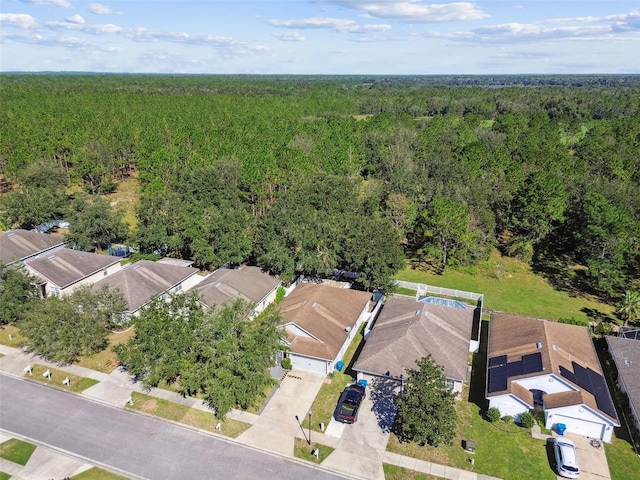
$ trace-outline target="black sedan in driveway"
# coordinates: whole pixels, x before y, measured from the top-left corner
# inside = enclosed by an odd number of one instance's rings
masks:
[[[365,387],[359,384],[351,384],[345,388],[341,395],[336,408],[334,416],[337,421],[344,423],[351,424],[357,421],[358,413],[362,401],[365,397]]]

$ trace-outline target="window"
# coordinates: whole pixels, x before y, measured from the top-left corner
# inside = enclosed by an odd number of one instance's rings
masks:
[[[107,276],[108,272],[107,273],[107,268],[106,268],[104,269],[103,270],[103,276]]]
[[[182,291],[182,284],[180,283],[174,288],[174,292],[178,292]]]
[[[453,391],[455,386],[455,382],[453,380],[449,379],[447,379],[446,382],[447,388],[451,391]]]

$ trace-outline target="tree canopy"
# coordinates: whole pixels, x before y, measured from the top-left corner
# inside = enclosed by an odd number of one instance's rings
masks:
[[[160,382],[175,383],[181,393],[188,395],[200,394],[215,410],[217,416],[223,418],[230,409],[237,407],[246,408],[254,404],[267,386],[272,382],[268,368],[274,364],[276,353],[283,348],[281,341],[281,332],[278,328],[279,315],[275,309],[268,309],[254,320],[248,321],[252,306],[240,300],[232,304],[204,312],[195,297],[188,295],[176,295],[169,301],[157,299],[143,309],[136,321],[136,335],[127,343],[114,347],[114,351],[130,373],[140,379],[145,385],[156,387]]]
[[[404,391],[399,396],[396,402],[398,407],[393,430],[400,440],[404,442],[413,442],[423,445],[437,446],[442,443],[447,444],[451,443],[454,437],[456,421],[455,398],[455,393],[449,390],[441,367],[428,356],[416,361],[417,368],[409,370]]]

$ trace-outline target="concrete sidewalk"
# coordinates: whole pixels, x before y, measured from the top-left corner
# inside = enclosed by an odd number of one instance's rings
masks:
[[[377,428],[373,421],[366,422],[367,415],[373,413],[362,411],[359,421],[364,426],[359,432],[338,427],[324,433],[312,432],[312,441],[335,449],[320,466],[349,478],[361,478],[369,480],[384,480],[382,464],[389,463],[450,480],[500,480],[473,472],[430,463],[385,451],[388,434]],[[294,457],[294,438],[306,438],[298,420],[303,421],[327,376],[304,371],[294,371],[285,376],[277,389],[259,415],[236,410],[229,412],[228,417],[248,423],[252,426],[232,441],[288,457]],[[107,374],[75,365],[60,365],[45,361],[40,357],[15,348],[0,345],[0,371],[19,377],[24,377],[26,365],[40,364],[83,377],[92,378],[100,382],[80,394],[88,399],[123,409],[133,390],[205,411],[211,411],[203,401],[158,388],[147,389],[139,382],[134,382],[126,372],[119,369]],[[0,470],[10,473],[16,478],[34,478],[29,469],[36,471],[41,467],[55,468],[56,476],[70,476],[90,467],[85,461],[71,459],[67,456],[52,450],[33,456],[26,467],[7,465],[5,460],[0,465]]]

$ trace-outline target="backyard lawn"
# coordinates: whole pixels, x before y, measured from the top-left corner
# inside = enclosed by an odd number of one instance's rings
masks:
[[[534,273],[528,264],[511,258],[501,256],[498,252],[494,252],[488,261],[482,262],[476,267],[465,269],[457,269],[449,268],[443,276],[426,271],[414,269],[409,266],[396,275],[396,279],[442,287],[482,293],[485,300],[484,308],[511,314],[521,315],[552,320],[574,318],[585,322],[596,319],[600,320],[606,318],[613,321],[614,307],[583,296],[571,296],[567,293],[557,290],[544,278]]]

